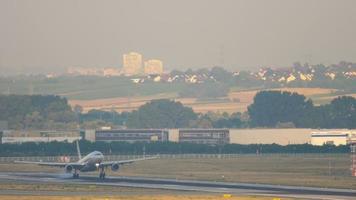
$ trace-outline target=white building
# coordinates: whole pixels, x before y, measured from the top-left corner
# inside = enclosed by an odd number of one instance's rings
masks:
[[[163,62],[160,60],[156,59],[153,59],[145,61],[144,66],[144,73],[148,75],[159,75],[163,73]]]
[[[310,143],[310,134],[312,131],[312,129],[288,128],[290,129],[273,129],[257,128],[255,129],[230,129],[230,143],[237,144],[277,144],[281,145],[296,144],[301,144]]]
[[[121,74],[120,75],[120,70],[115,68],[104,68],[103,71],[103,75],[107,77],[114,76],[120,76]]]
[[[137,75],[141,73],[142,71],[142,55],[138,53],[134,52],[129,52],[131,53],[125,54],[123,56],[123,73],[127,76]]]
[[[336,146],[341,145],[346,145],[348,140],[350,140],[350,138],[352,138],[356,137],[356,131],[348,130],[328,130],[324,131],[320,131],[312,132],[311,137],[311,144],[320,146],[325,144],[336,145]]]

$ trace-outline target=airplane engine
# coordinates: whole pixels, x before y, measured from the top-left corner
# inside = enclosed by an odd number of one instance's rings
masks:
[[[69,165],[66,165],[65,168],[66,173],[71,173],[73,169],[73,166]]]
[[[118,171],[119,169],[119,165],[117,163],[113,163],[111,166],[111,170],[114,171]]]

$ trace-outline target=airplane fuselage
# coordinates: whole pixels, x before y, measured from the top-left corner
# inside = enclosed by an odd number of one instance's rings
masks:
[[[81,172],[85,172],[94,171],[98,170],[98,168],[100,164],[104,159],[104,157],[102,153],[98,151],[95,151],[87,155],[83,158],[78,161],[78,163],[81,163],[85,165],[80,169]]]

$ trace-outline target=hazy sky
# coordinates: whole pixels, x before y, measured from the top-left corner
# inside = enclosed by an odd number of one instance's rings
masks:
[[[289,66],[296,61],[327,64],[342,61],[356,61],[356,0],[189,0],[24,0],[0,0],[0,74],[11,71],[60,71],[72,66],[91,67],[121,67],[123,53],[133,51],[142,53],[145,59],[156,58],[163,60],[166,67],[179,69],[207,67],[224,64],[229,70],[252,69],[262,66]]]

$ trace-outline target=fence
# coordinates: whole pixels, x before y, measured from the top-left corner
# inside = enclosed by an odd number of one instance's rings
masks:
[[[222,159],[236,159],[247,156],[279,156],[277,155],[283,156],[290,155],[297,156],[301,156],[316,155],[314,154],[263,154],[259,155],[253,154],[163,154],[159,155],[159,159],[217,159],[215,158]],[[62,162],[77,161],[79,157],[75,156],[27,156],[25,157],[0,157],[0,163],[7,163],[17,161],[32,161],[53,162]],[[104,159],[105,161],[116,160],[127,160],[131,159],[142,158],[144,155],[105,155]],[[330,156],[336,156],[339,154],[317,154],[324,158]],[[146,155],[147,157],[156,155]]]
[[[0,163],[13,162],[17,160],[24,161],[32,161],[53,162],[57,162],[74,161],[78,160],[78,156],[28,156],[24,157],[0,157]],[[239,156],[243,156],[240,154],[163,154],[158,156],[161,159],[188,159],[209,158],[235,158]],[[105,155],[104,159],[105,161],[112,160],[126,160],[140,158],[145,157],[142,155]],[[146,155],[146,157],[154,156],[156,155]]]

